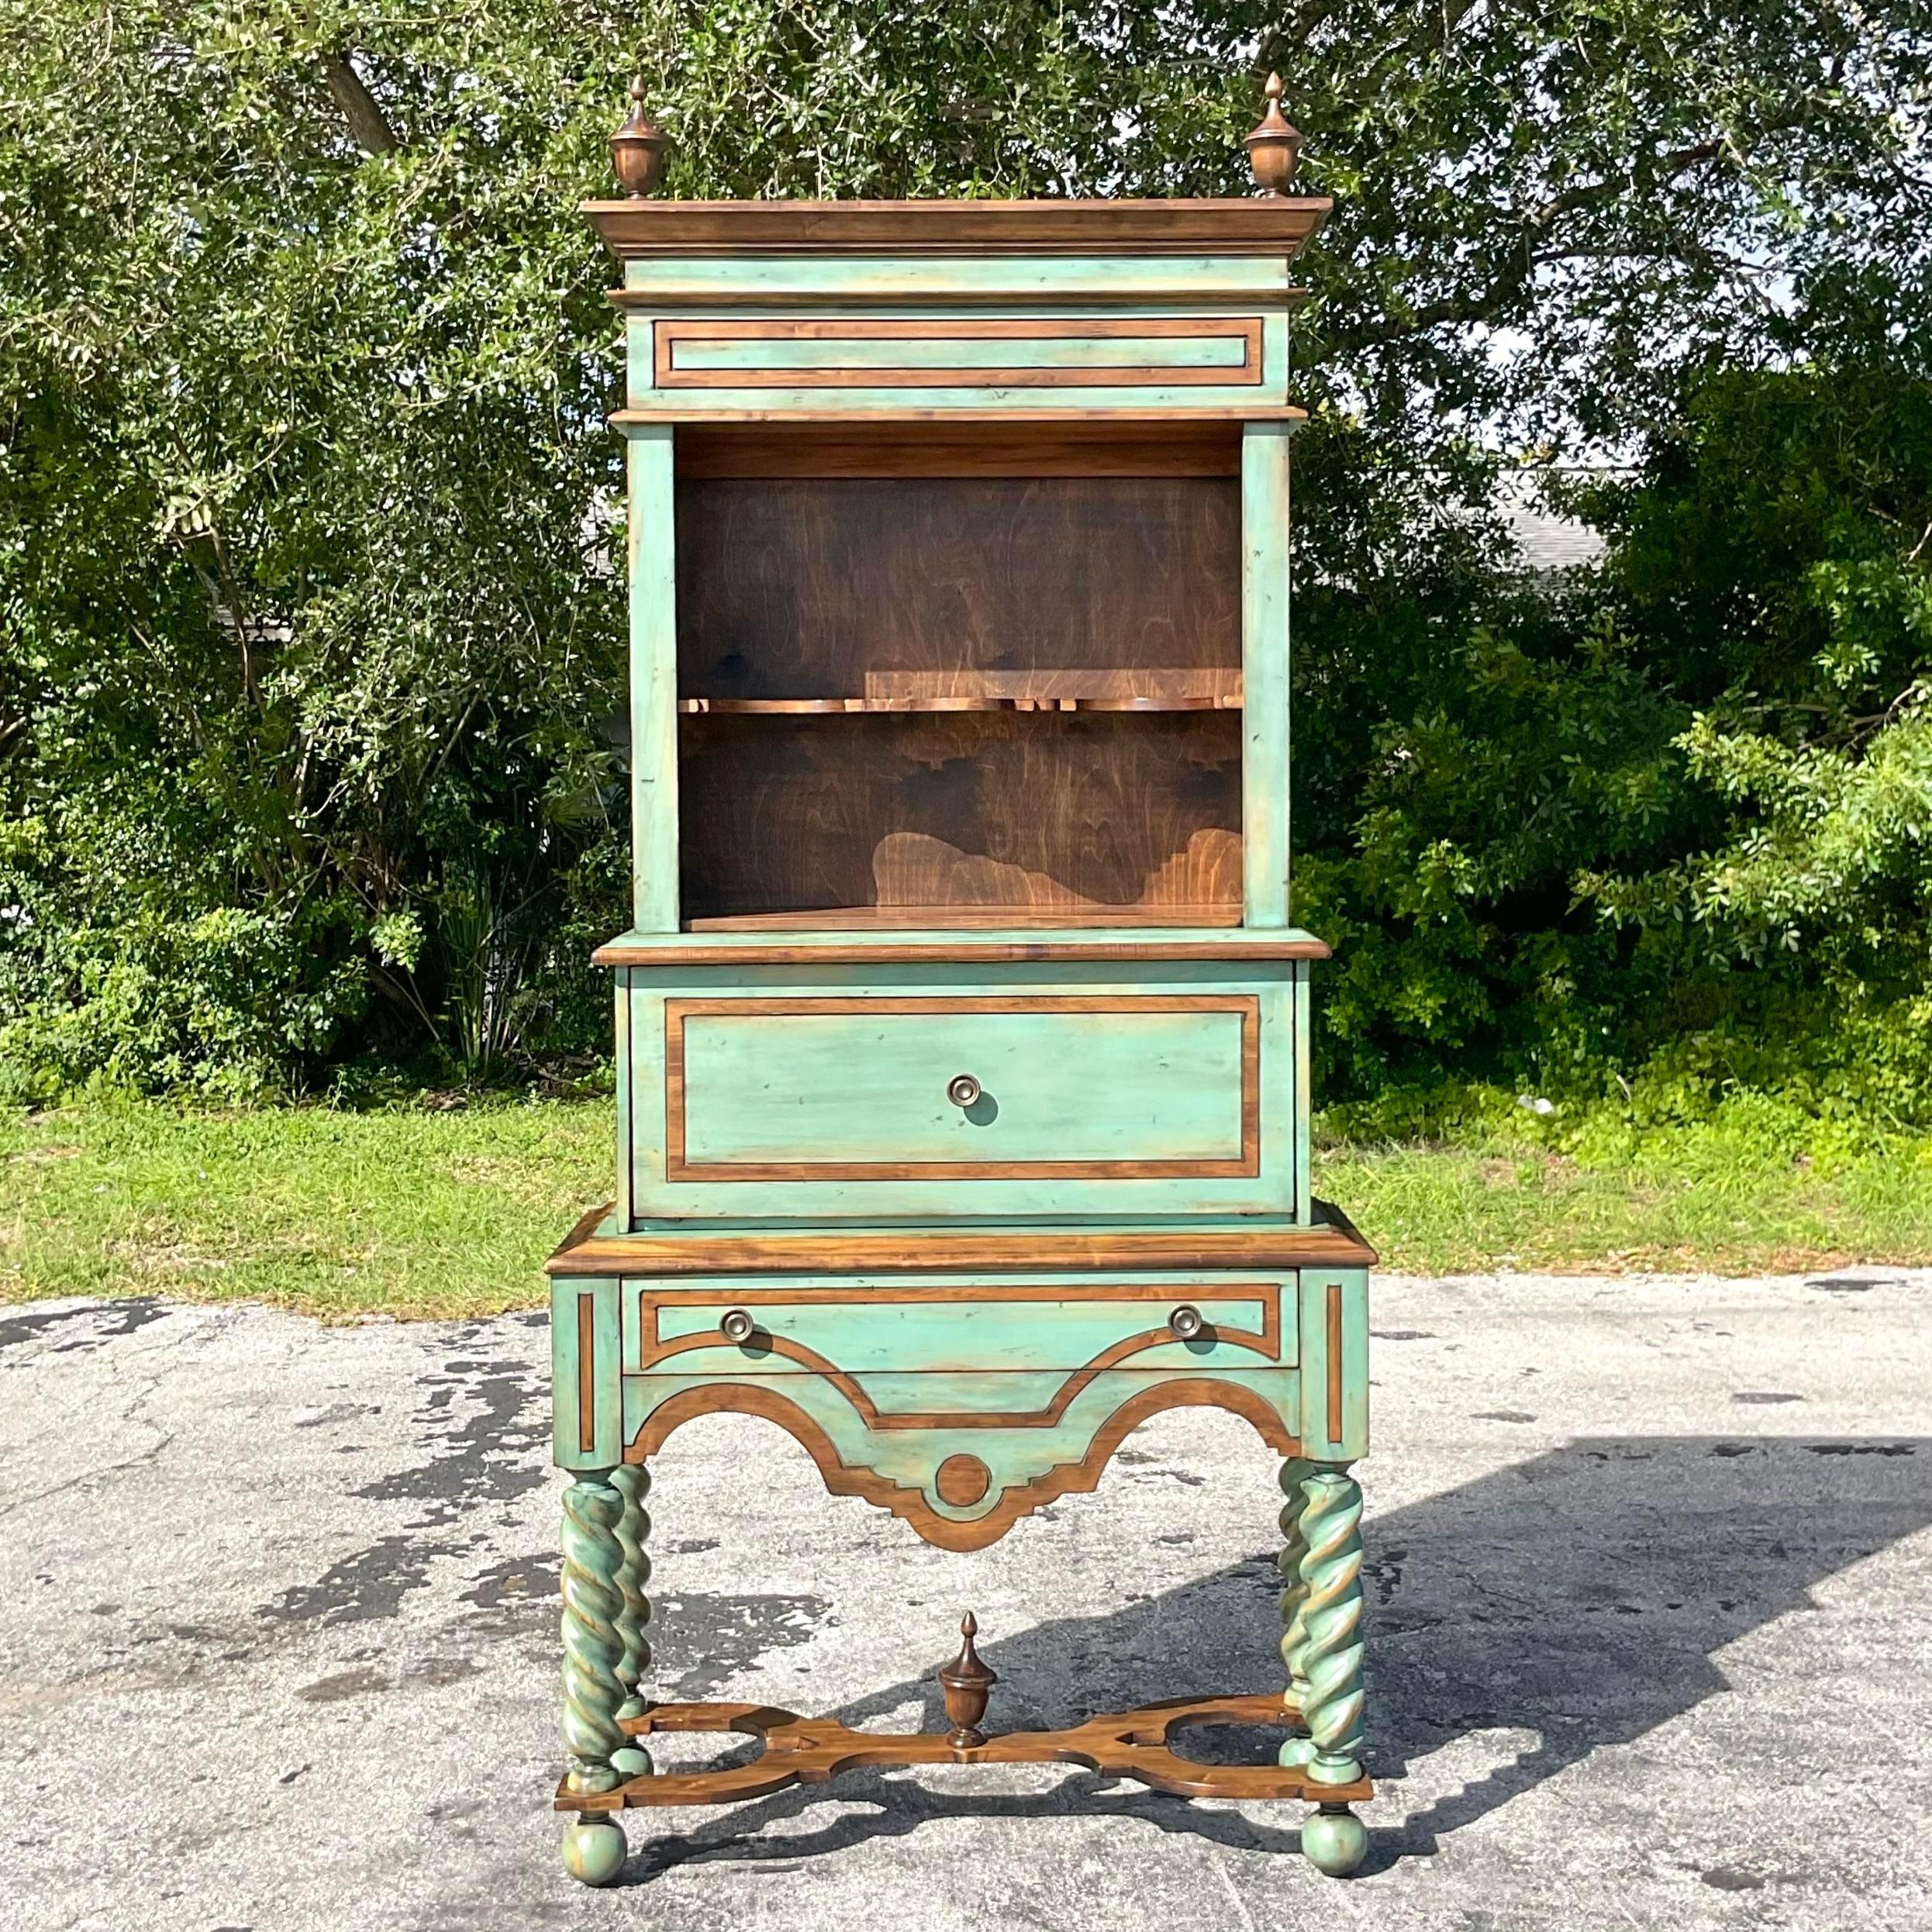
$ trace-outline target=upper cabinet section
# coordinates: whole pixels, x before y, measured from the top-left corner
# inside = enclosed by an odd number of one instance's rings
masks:
[[[1327,198],[1268,194],[1254,199],[1023,202],[678,202],[637,198],[588,203],[584,210],[623,267],[623,285],[612,297],[626,316],[630,379],[623,423],[1006,416],[1047,420],[1123,412],[1144,417],[1261,419],[1290,416],[1288,319],[1297,298],[1289,264],[1330,210]]]

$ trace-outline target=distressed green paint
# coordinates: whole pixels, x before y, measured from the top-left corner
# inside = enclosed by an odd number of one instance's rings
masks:
[[[1282,928],[1289,925],[1289,423],[1250,423],[1244,429],[1241,457],[1242,601],[1244,686],[1243,839],[1244,919],[1251,928]]]
[[[795,314],[802,300],[815,305],[916,305],[918,313],[971,312],[961,298],[1011,302],[1089,304],[1095,313],[1157,303],[1191,312],[1197,302],[1285,309],[1292,286],[1286,262],[1264,257],[1164,256],[1006,256],[976,254],[967,257],[781,255],[634,260],[625,264],[626,291],[649,304],[679,308],[702,303],[709,315],[772,302]]]
[[[660,1344],[715,1332],[726,1311],[741,1307],[757,1322],[759,1333],[746,1344],[668,1357],[661,1366],[668,1371],[799,1373],[799,1361],[771,1347],[770,1337],[807,1348],[837,1368],[860,1377],[913,1365],[926,1371],[1078,1370],[1130,1338],[1152,1334],[1121,1366],[1182,1368],[1211,1363],[1256,1365],[1282,1359],[1260,1345],[1271,1304],[1281,1298],[1279,1289],[1237,1294],[1229,1285],[1166,1284],[1137,1299],[1055,1299],[1051,1287],[1023,1300],[1009,1295],[984,1300],[889,1300],[895,1289],[855,1291],[849,1302],[792,1301],[771,1285],[756,1295],[706,1284],[706,1305],[673,1304],[655,1311]],[[1197,1310],[1209,1327],[1189,1340],[1175,1340],[1167,1326],[1170,1313],[1184,1306]],[[958,1292],[957,1287],[933,1290],[920,1282],[914,1292]]]
[[[1344,1878],[1354,1872],[1363,1863],[1369,1846],[1366,1827],[1346,1805],[1325,1804],[1306,1820],[1301,1831],[1301,1849],[1311,1864],[1326,1875]]]
[[[985,1292],[989,1277],[942,1271],[916,1275],[674,1275],[624,1280],[624,1374],[640,1374],[649,1298],[677,1296],[654,1310],[658,1340],[714,1331],[726,1313],[740,1307],[761,1328],[816,1349],[840,1368],[868,1377],[868,1392],[887,1371],[918,1378],[935,1370],[992,1370],[1009,1377],[1035,1371],[1049,1398],[1068,1375],[1123,1339],[1162,1327],[1177,1307],[1197,1308],[1214,1328],[1265,1336],[1274,1304],[1279,1302],[1279,1345],[1268,1355],[1218,1335],[1199,1335],[1189,1343],[1155,1337],[1127,1366],[1189,1370],[1213,1351],[1237,1368],[1293,1365],[1296,1354],[1296,1276],[1256,1272],[1065,1269],[996,1277],[999,1295]],[[730,1343],[716,1360],[693,1351],[664,1358],[648,1374],[799,1374],[792,1359]],[[1132,1298],[1080,1299],[1068,1290],[1132,1289]],[[910,1294],[957,1299],[906,1301]],[[845,1300],[809,1300],[827,1292]]]
[[[1312,1170],[1312,992],[1308,963],[1301,961],[1292,966],[1292,995],[1294,1009],[1295,1062],[1293,1075],[1295,1191],[1297,1219],[1306,1226],[1315,1223]]]
[[[609,1814],[581,1815],[566,1827],[562,1844],[563,1862],[568,1874],[587,1885],[602,1886],[614,1883],[621,1874],[629,1849],[623,1829]]]
[[[615,969],[615,1058],[619,1072],[616,1084],[616,1195],[613,1212],[619,1226],[628,1228],[634,1216],[632,1188],[632,1165],[628,1153],[631,1141],[631,1110],[635,1101],[635,1085],[625,1072],[630,1061],[630,975],[627,968]]]
[[[1368,1277],[1365,1270],[1306,1270],[1300,1275],[1300,1362],[1305,1376],[1300,1433],[1304,1451],[1310,1458],[1333,1461],[1350,1461],[1367,1453],[1368,1417]],[[1343,1357],[1340,1433],[1330,1436],[1328,1327],[1329,1292],[1331,1286],[1340,1291]]]
[[[648,1473],[641,1465],[625,1464],[613,1470],[609,1479],[624,1504],[616,1530],[621,1554],[617,1582],[623,1603],[616,1627],[623,1647],[617,1673],[626,1696],[616,1713],[619,1721],[642,1715],[647,1706],[639,1689],[652,1652],[646,1633],[650,1613],[647,1589],[652,1566],[644,1549],[650,1522],[643,1505],[650,1484]],[[633,1740],[628,1740],[611,1755],[611,1767],[626,1778],[650,1775],[654,1768],[648,1753]]]
[[[624,1382],[626,1428],[633,1438],[658,1407],[685,1390],[738,1385],[754,1396],[780,1394],[810,1417],[846,1468],[868,1471],[904,1489],[919,1491],[937,1515],[964,1523],[992,1513],[1001,1492],[1084,1458],[1101,1429],[1126,1400],[1181,1376],[1109,1369],[1083,1385],[1053,1424],[875,1430],[837,1385],[823,1376],[799,1375],[779,1384],[765,1377],[646,1375],[626,1377]],[[1291,1430],[1298,1400],[1295,1371],[1287,1368],[1219,1369],[1211,1378],[1220,1386],[1243,1388],[1260,1396]],[[988,1496],[981,1503],[963,1508],[944,1503],[932,1485],[940,1464],[954,1454],[971,1454],[986,1464],[993,1478]],[[988,1377],[987,1382],[1012,1382],[1015,1377]]]
[[[1051,385],[991,384],[982,386],[926,386],[877,388],[855,386],[655,388],[643,392],[630,406],[652,419],[620,425],[630,436],[674,422],[747,416],[771,417],[875,416],[883,421],[937,412],[967,418],[982,410],[1022,415],[1076,410],[1085,416],[1191,413],[1233,417],[1275,400],[1262,385],[1209,384],[1109,385],[1098,380],[1095,384]]]
[[[616,1398],[623,1346],[619,1285],[614,1278],[554,1279],[551,1284],[551,1331],[553,1378],[554,1460],[560,1468],[574,1470],[612,1467],[622,1459],[621,1406]],[[592,1415],[592,1447],[583,1447],[580,1407],[579,1305],[586,1300],[591,1304]]]
[[[1246,360],[1246,343],[1235,335],[1204,333],[1198,336],[1144,336],[947,337],[837,337],[800,340],[688,338],[678,340],[672,349],[672,371],[920,369],[937,371],[989,368],[1241,367]]]
[[[1351,1784],[1361,1776],[1363,1693],[1362,1689],[1361,1494],[1355,1481],[1342,1469],[1313,1468],[1300,1476],[1299,1520],[1301,1635],[1296,1656],[1306,1686],[1303,1713],[1312,1747],[1307,1762],[1311,1781],[1330,1785]]]
[[[685,1154],[690,1163],[937,1161],[957,1163],[1238,1160],[1242,1157],[1242,1015],[1234,1011],[1171,1013],[1151,1002],[1147,1011],[1098,1013],[1062,1011],[811,1016],[701,1015],[685,1020]],[[964,1071],[979,1080],[981,1099],[963,1108],[947,1096],[950,1080]]]
[[[1309,1592],[1301,1570],[1308,1548],[1301,1527],[1302,1481],[1314,1466],[1303,1460],[1292,1458],[1282,1464],[1278,1477],[1279,1485],[1288,1499],[1278,1519],[1285,1543],[1277,1565],[1283,1585],[1278,1599],[1284,1633],[1280,1647],[1287,1679],[1286,1702],[1299,1716],[1309,1696],[1303,1654],[1307,1637],[1306,1611]],[[1279,1748],[1277,1761],[1285,1768],[1306,1763],[1313,1751],[1313,1742],[1304,1734],[1289,1737]]]
[[[609,1790],[623,1780],[609,1761],[625,1742],[616,1722],[626,1691],[619,1671],[626,1649],[619,1624],[625,1603],[619,1576],[624,1556],[617,1532],[626,1506],[607,1469],[583,1470],[564,1491],[561,1535],[561,1578],[564,1709],[563,1727],[569,1766],[566,1778],[571,1790],[589,1793]]]
[[[642,930],[674,933],[679,924],[673,432],[668,426],[647,426],[633,430],[626,443],[630,599],[630,709],[634,924]]]
[[[1182,964],[1156,960],[1141,964],[844,968],[785,966],[688,969],[682,974],[631,968],[630,1056],[620,1074],[640,1099],[630,1109],[633,1209],[640,1218],[800,1216],[851,1220],[936,1214],[1078,1218],[1088,1215],[1295,1213],[1295,1042],[1289,962]],[[1168,1012],[909,1014],[685,1017],[685,1158],[702,1177],[671,1175],[664,1090],[667,999],[835,998],[878,1002],[900,995],[1031,1002],[1083,995],[1133,1000]],[[1234,1013],[1175,1011],[1173,1002],[1202,994],[1253,995],[1258,1002],[1260,1109],[1258,1173],[1078,1175],[1045,1164],[1146,1161],[1240,1163],[1240,1022]],[[885,1178],[814,1169],[898,1161],[949,1163],[939,1175]],[[962,1072],[977,1078],[995,1104],[963,1111],[945,1097],[948,1082]],[[1013,1162],[1016,1176],[958,1178],[950,1164]],[[798,1164],[796,1175],[738,1179],[730,1166]]]

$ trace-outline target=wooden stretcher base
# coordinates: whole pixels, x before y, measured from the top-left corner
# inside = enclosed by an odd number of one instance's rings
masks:
[[[1270,1727],[1292,1734],[1301,1729],[1300,1713],[1276,1694],[1175,1699],[1057,1730],[1009,1733],[971,1747],[955,1747],[945,1733],[876,1734],[854,1730],[833,1719],[804,1717],[777,1708],[745,1703],[668,1703],[621,1722],[620,1728],[635,1738],[662,1733],[735,1733],[761,1739],[764,1751],[750,1763],[713,1769],[641,1775],[600,1793],[558,1788],[554,1810],[587,1814],[643,1807],[719,1804],[766,1796],[801,1783],[822,1784],[849,1770],[929,1765],[1068,1762],[1105,1775],[1133,1778],[1158,1791],[1182,1797],[1247,1799],[1296,1799],[1325,1806],[1365,1803],[1373,1794],[1369,1779],[1330,1785],[1311,1780],[1306,1766],[1206,1765],[1181,1758],[1168,1746],[1169,1734],[1184,1728],[1216,1725]]]

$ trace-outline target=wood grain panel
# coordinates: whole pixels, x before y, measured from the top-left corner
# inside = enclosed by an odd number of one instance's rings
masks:
[[[800,1182],[961,1180],[1112,1180],[1253,1178],[1261,1171],[1260,1001],[1254,993],[992,996],[668,999],[664,1004],[666,1179],[674,1182]],[[1231,1158],[901,1160],[752,1161],[693,1158],[688,1154],[687,1022],[694,1016],[742,1019],[844,1016],[873,1023],[892,1017],[992,1016],[1113,1015],[1130,1018],[1216,1013],[1235,1016],[1240,1023],[1240,1154]],[[905,1128],[884,1117],[869,1126],[888,1144]],[[1065,1077],[1080,1081],[1077,1042],[1068,1039]]]
[[[879,200],[591,201],[581,206],[612,253],[626,260],[654,256],[901,254],[1118,254],[1290,257],[1320,226],[1333,205],[1327,197],[1275,197],[1013,200],[944,199]]]
[[[934,926],[965,932],[999,932],[1026,923],[1023,909],[1002,907],[866,906],[693,919],[686,923],[690,932],[930,932]],[[1212,906],[1070,907],[1055,913],[1055,926],[1076,930],[1161,926],[1233,929],[1239,926],[1239,908],[1225,904]],[[916,956],[968,964],[975,960],[1043,957],[1016,946],[979,947],[955,941],[942,954],[927,949]],[[1081,949],[1082,958],[1157,957],[1155,947]],[[592,956],[595,963],[613,964],[623,943],[615,942]],[[888,954],[906,954],[909,948],[901,947],[866,956],[875,963],[892,963]],[[853,950],[833,947],[829,955],[814,949],[809,957],[836,958]],[[784,963],[797,964],[804,949],[792,947]],[[680,963],[696,963],[689,950],[679,952]],[[712,964],[716,950],[697,947]],[[1196,956],[1185,950],[1164,955],[1178,958]],[[754,957],[764,959],[764,948],[754,948]]]
[[[685,480],[677,490],[680,692],[690,695],[812,698],[864,692],[868,673],[1119,671],[1139,667],[1239,671],[1242,664],[1239,483],[1222,477],[904,478]]]
[[[686,920],[865,906],[961,907],[1024,911],[1034,925],[1053,925],[1059,914],[1113,907],[1237,907],[1240,892],[1240,713],[1216,712],[853,714],[798,719],[713,715],[682,719],[682,882]]]
[[[770,1796],[801,1783],[822,1784],[847,1772],[929,1765],[1069,1763],[1110,1778],[1130,1777],[1155,1790],[1182,1797],[1241,1800],[1299,1799],[1326,1806],[1369,1801],[1374,1788],[1366,1776],[1344,1785],[1316,1782],[1305,1762],[1217,1765],[1178,1755],[1168,1741],[1176,1730],[1223,1725],[1303,1730],[1303,1713],[1276,1692],[1170,1700],[1140,1709],[1092,1718],[1068,1729],[996,1734],[977,1744],[955,1744],[947,1733],[892,1734],[855,1730],[836,1720],[805,1718],[771,1706],[715,1702],[653,1704],[641,1716],[620,1720],[620,1729],[633,1738],[670,1734],[731,1734],[757,1739],[763,1748],[753,1759],[688,1772],[655,1770],[602,1792],[585,1794],[561,1782],[554,1803],[560,1813],[609,1813],[637,1808],[737,1803]]]
[[[817,424],[692,425],[677,432],[677,463],[680,478],[692,480],[919,477],[1237,477],[1240,469],[1240,425],[1216,420],[1171,424],[1157,429],[1140,422],[1101,418],[1080,423],[1051,422],[996,425],[974,421],[909,427],[896,423],[837,427]]]
[[[619,939],[595,949],[592,963],[605,966],[772,965],[940,964],[1240,962],[1323,960],[1332,956],[1326,944],[1305,933],[1264,934],[1253,944],[1240,926],[1238,907],[1178,906],[1171,907],[1065,908],[1054,914],[1052,938],[1038,936],[1039,919],[1014,908],[845,907],[812,912],[734,916],[690,921],[692,933],[719,934],[714,943],[685,938],[673,950]],[[1084,937],[1085,931],[1121,927],[1142,930],[1170,926],[1176,931],[1123,939]],[[882,936],[909,928],[919,935],[900,941]]]
[[[600,1235],[596,1230],[609,1209],[592,1209],[545,1264],[552,1277],[695,1276],[777,1271],[807,1274],[967,1271],[1018,1273],[1069,1269],[1183,1270],[1217,1268],[1295,1270],[1305,1268],[1371,1268],[1378,1257],[1338,1210],[1324,1206],[1325,1223],[1305,1228],[1278,1222],[1240,1226],[1084,1228],[1030,1226],[985,1231],[942,1223],[923,1229],[709,1229],[698,1224]]]

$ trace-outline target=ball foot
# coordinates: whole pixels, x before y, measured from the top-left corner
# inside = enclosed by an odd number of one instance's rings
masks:
[[[1278,1754],[1278,1763],[1283,1768],[1292,1768],[1308,1763],[1313,1756],[1315,1747],[1311,1738],[1305,1735],[1288,1737],[1280,1747]]]
[[[609,1761],[612,1768],[626,1778],[653,1775],[654,1767],[648,1751],[632,1744],[612,1752]]]
[[[605,1886],[614,1882],[621,1872],[627,1854],[627,1843],[623,1829],[607,1817],[581,1816],[566,1827],[562,1843],[563,1864],[570,1875],[588,1886]]]
[[[1363,1861],[1368,1849],[1368,1833],[1361,1821],[1344,1806],[1324,1806],[1305,1820],[1301,1832],[1301,1848],[1311,1863],[1324,1875],[1339,1879],[1355,1872]]]

